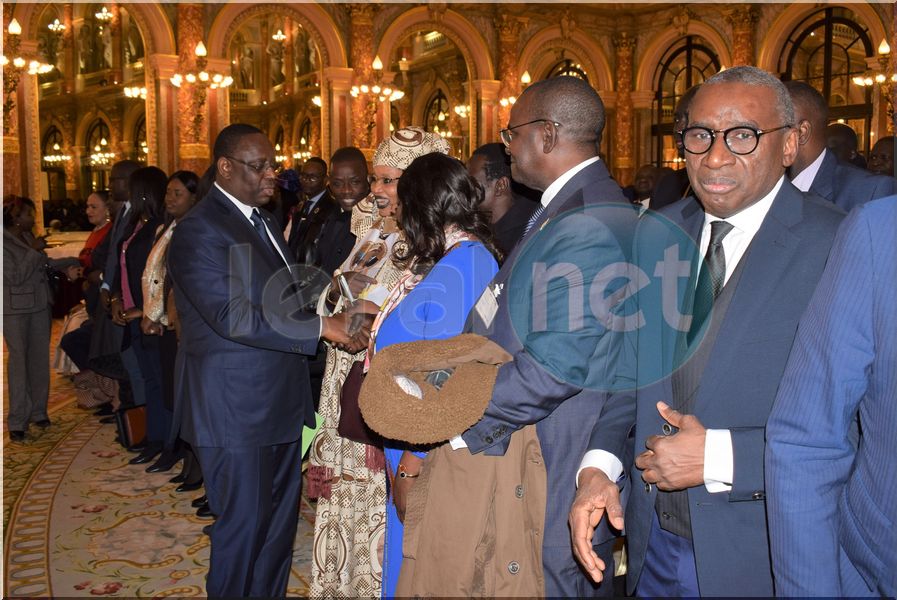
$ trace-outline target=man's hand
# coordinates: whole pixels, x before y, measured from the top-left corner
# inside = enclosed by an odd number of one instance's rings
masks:
[[[592,541],[595,529],[606,512],[610,525],[621,531],[624,525],[623,510],[617,485],[609,479],[604,472],[596,468],[584,468],[579,477],[579,487],[570,510],[568,520],[571,531],[571,539],[575,557],[594,581],[599,584],[603,578],[604,562],[598,557],[593,548]]]
[[[111,310],[112,297],[109,290],[105,288],[101,288],[99,294],[100,305],[108,314]]]
[[[125,315],[121,298],[111,298],[109,310],[112,321],[116,324],[122,326],[126,325]]]
[[[706,430],[695,415],[683,415],[662,402],[657,402],[657,408],[662,418],[680,431],[670,436],[650,436],[646,442],[646,451],[638,456],[635,461],[636,466],[643,471],[642,478],[648,483],[654,484],[660,489],[666,491],[675,491],[703,485],[704,457]]]
[[[34,237],[31,241],[31,247],[35,250],[39,251],[43,251],[47,246],[47,235],[39,236]]]
[[[154,335],[161,336],[164,332],[164,327],[159,323],[151,320],[149,317],[143,316],[141,320],[141,329],[144,335]]]
[[[376,280],[359,272],[353,271],[343,273],[354,298],[358,298],[362,291],[371,284],[375,284]],[[341,295],[341,290],[337,276],[333,276],[331,282],[330,290],[328,299],[332,304],[336,304]]]
[[[360,301],[349,306],[347,310],[330,317],[322,317],[322,337],[332,342],[339,348],[353,354],[367,347],[370,340],[370,330],[375,315],[379,310],[376,304],[366,301]]]

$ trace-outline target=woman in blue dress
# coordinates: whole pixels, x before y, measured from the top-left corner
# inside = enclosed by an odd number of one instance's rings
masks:
[[[398,217],[405,239],[396,244],[394,259],[406,269],[403,278],[383,304],[373,327],[375,352],[395,343],[448,338],[461,333],[469,312],[498,269],[486,216],[479,208],[483,195],[482,188],[469,176],[461,161],[442,154],[432,153],[416,158],[400,177],[398,189],[400,211]],[[402,560],[402,524],[407,493],[419,472],[425,454],[394,441],[387,441],[385,451],[391,483],[390,500],[387,504],[387,518],[382,597],[394,597]]]

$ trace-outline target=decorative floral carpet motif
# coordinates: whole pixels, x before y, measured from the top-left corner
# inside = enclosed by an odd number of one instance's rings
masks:
[[[66,377],[52,376],[50,417],[54,424],[46,431],[32,429],[25,443],[10,443],[4,434],[4,596],[61,597],[96,596],[143,597],[203,597],[209,557],[209,538],[202,533],[202,527],[212,521],[197,518],[189,502],[202,492],[177,494],[168,479],[175,473],[145,474],[144,466],[127,464],[132,455],[115,442],[114,425],[101,425],[95,417],[75,405],[72,388]],[[288,591],[290,596],[307,596],[312,544],[314,509],[303,499]]]

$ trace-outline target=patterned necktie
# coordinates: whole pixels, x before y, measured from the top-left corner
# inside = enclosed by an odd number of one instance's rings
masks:
[[[258,234],[267,248],[277,256],[280,257],[280,254],[275,247],[268,233],[267,228],[257,208],[253,208],[250,219]]]
[[[704,258],[705,268],[701,270],[695,292],[695,299],[693,313],[693,322],[687,339],[690,345],[697,333],[701,328],[711,311],[714,302],[721,292],[725,281],[726,265],[724,249],[722,244],[723,240],[731,231],[734,227],[730,223],[721,220],[711,222],[710,241]]]
[[[529,219],[524,230],[523,236],[529,233],[531,229],[543,213],[545,209],[545,206],[540,204],[540,205],[534,212]]]

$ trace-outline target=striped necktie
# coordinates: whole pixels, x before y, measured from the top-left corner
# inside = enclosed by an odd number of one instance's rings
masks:
[[[527,235],[534,225],[542,215],[545,209],[545,206],[540,204],[538,208],[534,212],[529,219],[524,230],[523,236]]]

